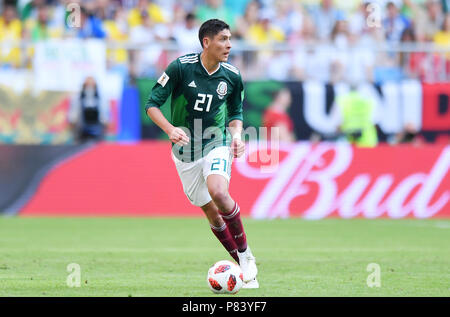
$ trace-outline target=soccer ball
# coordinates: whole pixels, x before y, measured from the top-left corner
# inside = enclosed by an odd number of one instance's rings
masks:
[[[207,278],[207,282],[209,287],[211,291],[217,294],[235,294],[240,290],[243,285],[243,274],[239,265],[227,260],[223,260],[215,263],[208,271]]]

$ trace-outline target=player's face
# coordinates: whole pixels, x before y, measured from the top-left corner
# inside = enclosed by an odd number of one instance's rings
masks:
[[[218,62],[227,62],[231,48],[231,43],[230,39],[231,37],[231,33],[228,29],[224,29],[214,36],[214,37],[210,42],[208,46],[208,50],[211,55],[215,57]]]

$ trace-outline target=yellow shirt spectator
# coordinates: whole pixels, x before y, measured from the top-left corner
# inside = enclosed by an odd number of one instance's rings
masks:
[[[128,37],[127,34],[123,33],[117,25],[116,21],[112,20],[105,20],[103,24],[105,30],[108,35],[108,39],[117,42],[122,42],[126,41]],[[122,48],[114,48],[112,49],[107,49],[107,56],[108,60],[115,64],[125,64],[128,59],[127,50]]]
[[[260,23],[257,23],[249,27],[248,36],[248,40],[254,44],[260,45],[264,45],[274,43],[280,43],[285,40],[285,36],[282,30],[281,30],[271,25],[270,26],[270,22],[264,22]]]
[[[446,14],[442,29],[434,34],[433,39],[434,43],[438,46],[447,47],[447,49],[450,45],[450,14]],[[445,55],[447,59],[450,59],[450,53],[446,53]]]
[[[147,11],[148,15],[153,22],[156,23],[164,23],[165,19],[162,11],[160,7],[154,3],[150,3],[147,7]],[[131,28],[142,24],[142,21],[141,12],[138,7],[137,8],[131,9],[129,13],[127,18],[129,27]]]
[[[434,36],[434,43],[438,45],[445,46],[449,46],[450,44],[450,32],[438,31]]]
[[[10,23],[6,23],[3,17],[0,17],[0,42],[2,43],[0,47],[0,64],[9,64],[15,66],[20,66],[21,60],[21,53],[19,43],[21,39],[22,29],[22,25],[19,19],[13,19]]]

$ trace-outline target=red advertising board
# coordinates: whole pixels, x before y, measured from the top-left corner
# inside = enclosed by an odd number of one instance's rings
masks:
[[[450,83],[437,83],[429,84],[423,83],[422,87],[423,93],[422,116],[423,120],[422,125],[422,129],[426,131],[450,131]]]
[[[314,144],[299,142],[267,150],[265,144],[248,143],[246,155],[233,163],[230,191],[233,198],[240,204],[242,214],[256,218],[301,217],[308,219],[318,219],[326,217],[411,218],[450,217],[450,146],[426,145],[418,147],[406,145],[398,146],[381,145],[372,149],[355,148],[347,144],[331,143]],[[202,216],[201,210],[191,205],[184,194],[170,155],[170,145],[165,142],[143,142],[129,145],[103,143],[57,166],[44,179],[34,196],[20,213],[21,215],[124,216]]]

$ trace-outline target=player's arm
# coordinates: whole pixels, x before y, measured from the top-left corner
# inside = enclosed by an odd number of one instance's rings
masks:
[[[180,128],[173,126],[164,116],[159,108],[155,107],[151,107],[147,109],[147,114],[153,122],[161,128],[168,136],[171,141],[181,146],[183,146],[189,143],[189,138],[184,131]]]
[[[242,106],[244,95],[244,90],[241,76],[239,75],[236,85],[233,89],[232,94],[228,97],[227,102],[228,117],[229,123],[229,129],[232,136],[231,149],[233,154],[235,158],[242,156],[245,151],[245,144],[242,140],[243,119],[242,112]]]
[[[180,128],[173,126],[164,116],[159,108],[164,104],[167,99],[172,93],[178,82],[180,77],[179,72],[179,66],[177,60],[174,60],[167,68],[158,80],[153,88],[146,106],[146,112],[150,119],[167,134],[171,141],[181,146],[188,145],[189,139],[185,132]]]
[[[230,134],[231,132],[232,137],[231,148],[233,155],[235,158],[240,157],[244,154],[245,150],[245,144],[242,140],[242,128],[243,124],[241,120],[234,120],[229,123]]]

